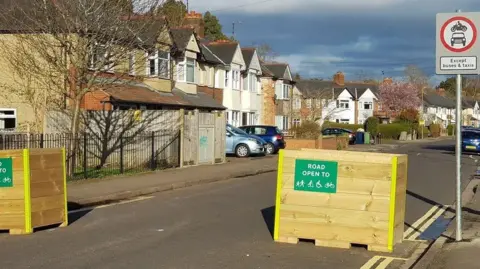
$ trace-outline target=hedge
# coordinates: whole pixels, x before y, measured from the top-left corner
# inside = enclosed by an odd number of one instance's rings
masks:
[[[450,124],[447,126],[448,137],[449,136],[453,136],[454,134],[454,125]]]
[[[322,129],[331,128],[341,128],[348,129],[354,132],[355,132],[360,128],[364,128],[364,125],[362,124],[347,124],[331,122],[326,121],[322,126]]]
[[[397,123],[394,123],[390,124],[383,124],[379,125],[379,134],[380,132],[382,138],[385,139],[399,139],[401,132],[405,131],[407,133],[411,130],[409,125]]]

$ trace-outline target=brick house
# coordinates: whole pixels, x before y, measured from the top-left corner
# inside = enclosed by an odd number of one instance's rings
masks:
[[[292,78],[291,70],[287,63],[269,63],[261,62],[262,74],[260,81],[262,85],[263,99],[263,115],[262,120],[263,124],[274,125],[283,130],[289,130],[292,124],[292,109],[291,111],[292,100],[291,96],[293,92],[293,87],[295,83]]]

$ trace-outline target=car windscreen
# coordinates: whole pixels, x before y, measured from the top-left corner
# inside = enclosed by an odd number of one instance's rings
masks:
[[[465,139],[480,139],[480,133],[478,132],[462,132],[462,138]]]
[[[463,33],[455,33],[451,36],[456,37],[462,37],[463,39],[464,35]]]
[[[239,135],[249,135],[246,132],[238,128],[231,126],[227,126],[227,130],[228,130],[234,134]]]

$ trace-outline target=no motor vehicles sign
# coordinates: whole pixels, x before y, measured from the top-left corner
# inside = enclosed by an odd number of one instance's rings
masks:
[[[479,67],[480,46],[477,41],[478,37],[477,29],[480,27],[480,13],[442,13],[437,14],[436,23],[437,27],[436,40],[436,74],[476,74],[480,73]]]

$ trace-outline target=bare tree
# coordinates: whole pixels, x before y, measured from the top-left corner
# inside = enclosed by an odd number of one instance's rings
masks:
[[[269,44],[264,43],[262,44],[255,45],[257,52],[259,59],[265,62],[271,62],[275,60],[278,55]]]
[[[427,76],[424,71],[417,66],[415,65],[408,65],[405,69],[405,76],[407,81],[412,84],[416,87],[419,93],[425,88],[429,86],[429,80]]]
[[[69,117],[69,125],[65,130],[76,138],[83,127],[81,105],[86,94],[107,89],[129,74],[135,63],[145,63],[149,54],[144,52],[153,52],[158,44],[165,43],[166,24],[164,19],[151,13],[139,14],[131,14],[132,3],[138,10],[149,10],[159,5],[159,0],[134,0],[130,1],[120,0],[20,0],[1,7],[0,22],[5,34],[0,37],[0,53],[7,64],[15,82],[9,83],[8,87],[15,87],[16,94],[23,97],[24,101],[32,106],[34,111],[58,111]],[[76,143],[72,143],[71,152],[75,152]],[[43,100],[41,96],[47,96],[47,101]],[[30,87],[22,87],[26,82]]]

